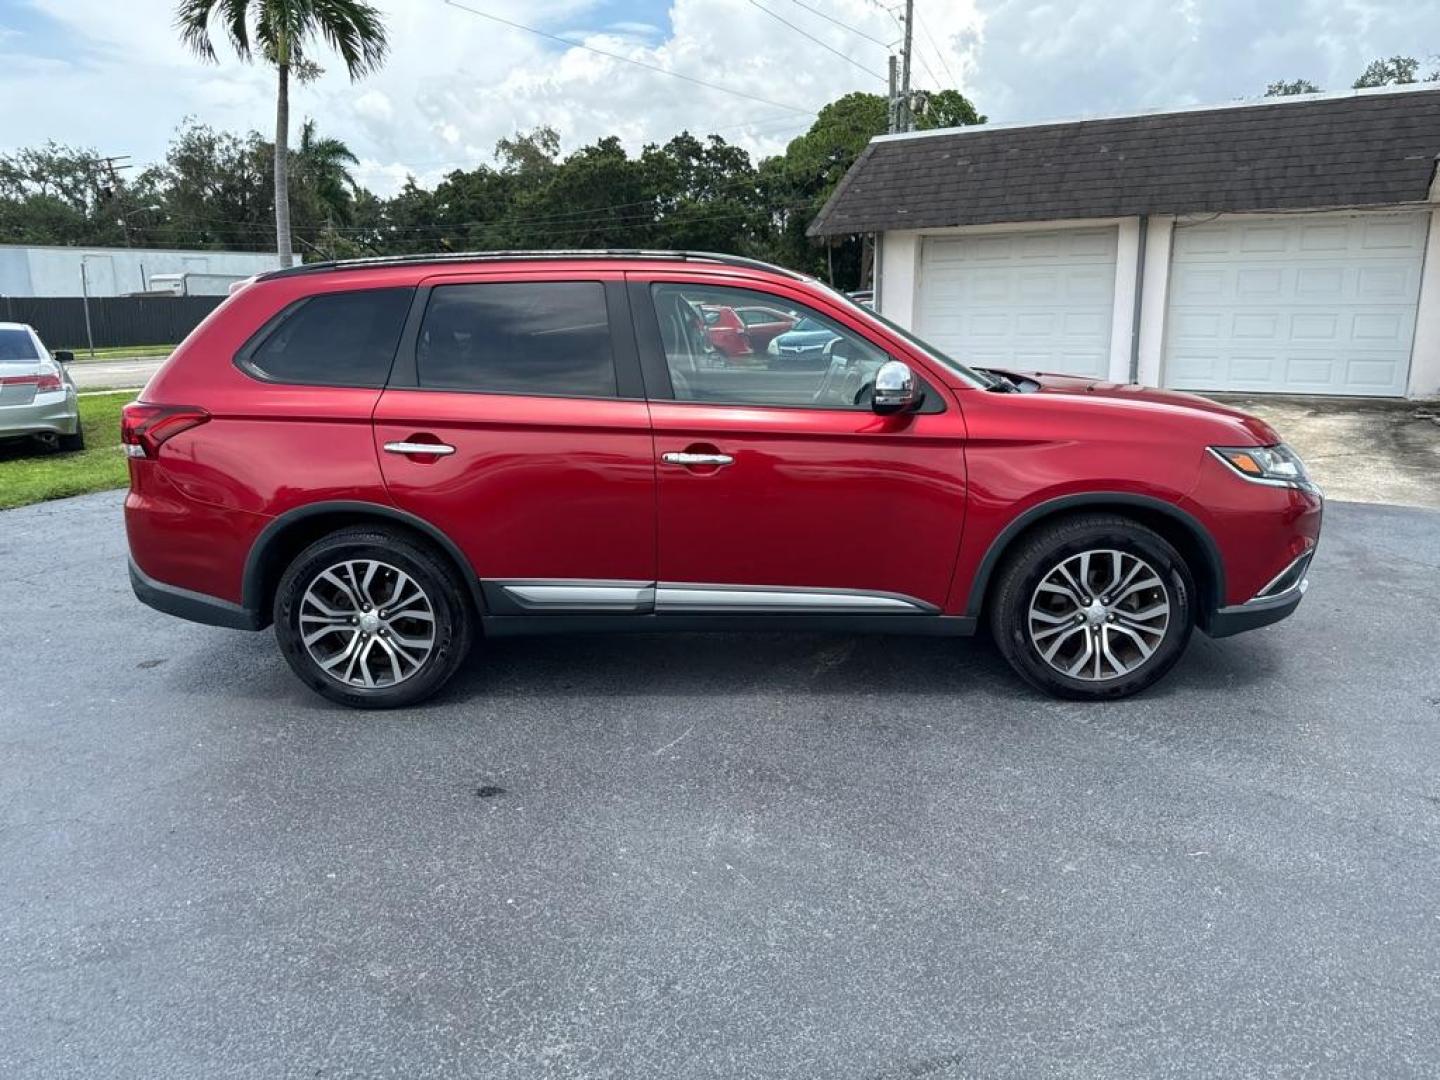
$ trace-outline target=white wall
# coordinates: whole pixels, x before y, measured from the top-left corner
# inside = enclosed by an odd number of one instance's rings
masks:
[[[1148,224],[1141,306],[1137,382],[1153,387],[1160,385],[1165,319],[1168,302],[1168,283],[1175,222],[1175,216],[1152,216]]]
[[[1431,212],[1419,298],[1409,381],[1408,397],[1440,397],[1440,208]]]
[[[110,296],[143,291],[154,274],[207,273],[242,278],[280,266],[277,255],[244,252],[160,250],[150,249],[43,247],[0,246],[0,293],[17,296],[82,296],[81,266],[84,262],[90,296]]]

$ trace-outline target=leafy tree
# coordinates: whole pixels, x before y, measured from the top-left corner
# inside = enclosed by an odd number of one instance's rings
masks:
[[[529,132],[518,133],[514,136],[500,139],[495,146],[495,157],[501,164],[501,170],[507,174],[533,178],[548,174],[556,165],[560,149],[560,135],[555,129],[547,125],[538,127]]]
[[[123,193],[111,186],[108,172],[94,150],[72,148],[51,142],[42,147],[22,149],[0,157],[0,235],[6,243],[71,244],[122,244]]]
[[[266,222],[273,196],[266,177],[272,151],[256,132],[243,137],[220,131],[190,119],[180,128],[170,145],[164,162],[143,171],[135,184],[134,201],[142,205],[157,205],[162,209],[153,218],[141,216],[138,229],[142,243],[163,246],[257,250],[264,244],[268,229]]]
[[[274,169],[276,240],[282,266],[293,263],[288,176],[289,78],[293,68],[302,80],[320,73],[308,56],[315,39],[323,39],[340,56],[352,81],[381,66],[388,49],[386,33],[377,9],[361,0],[179,0],[176,21],[183,41],[201,58],[210,61],[217,59],[209,25],[218,21],[237,54],[247,62],[257,50],[264,62],[275,65],[278,75]]]
[[[1356,89],[1398,84],[1415,84],[1419,63],[1415,58],[1396,55],[1386,59],[1378,59],[1371,62],[1353,85]]]
[[[957,90],[947,89],[925,94],[915,116],[917,128],[923,130],[984,124],[988,119],[978,112],[972,103]]]
[[[1296,79],[1288,81],[1278,81],[1270,83],[1267,87],[1264,96],[1268,97],[1285,96],[1291,96],[1316,93],[1320,92],[1320,88],[1311,81],[1304,79]]]

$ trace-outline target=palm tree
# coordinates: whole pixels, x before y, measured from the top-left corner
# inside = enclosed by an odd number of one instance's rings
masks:
[[[318,136],[316,120],[307,118],[302,124],[299,146],[294,158],[295,173],[314,196],[318,207],[332,224],[348,224],[356,185],[348,166],[358,165],[358,159],[341,139]]]
[[[387,34],[377,9],[362,0],[179,0],[175,22],[183,40],[202,60],[215,61],[216,55],[209,24],[219,22],[238,55],[248,62],[257,50],[264,61],[277,67],[278,81],[274,170],[277,246],[282,266],[293,264],[288,185],[289,80],[292,68],[314,70],[306,54],[316,38],[322,39],[341,57],[353,81],[381,66],[388,50]]]

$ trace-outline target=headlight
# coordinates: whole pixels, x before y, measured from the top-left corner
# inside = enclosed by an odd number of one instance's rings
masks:
[[[1258,483],[1311,490],[1315,489],[1300,458],[1286,445],[1278,444],[1270,447],[1210,447],[1211,452],[1247,480]]]

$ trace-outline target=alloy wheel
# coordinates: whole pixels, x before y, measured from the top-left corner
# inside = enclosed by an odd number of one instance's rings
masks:
[[[436,643],[436,618],[430,599],[415,579],[391,564],[375,560],[361,559],[338,562],[315,575],[299,603],[298,628],[302,643],[316,665],[331,678],[347,686],[369,689],[392,687],[408,680],[423,668]]]
[[[1066,557],[1043,575],[1031,598],[1026,620],[1031,643],[1048,666],[1068,677],[1093,682],[1111,681],[1133,673],[1147,662],[1164,640],[1171,618],[1171,598],[1161,573],[1144,558],[1127,551],[1101,548]]]

